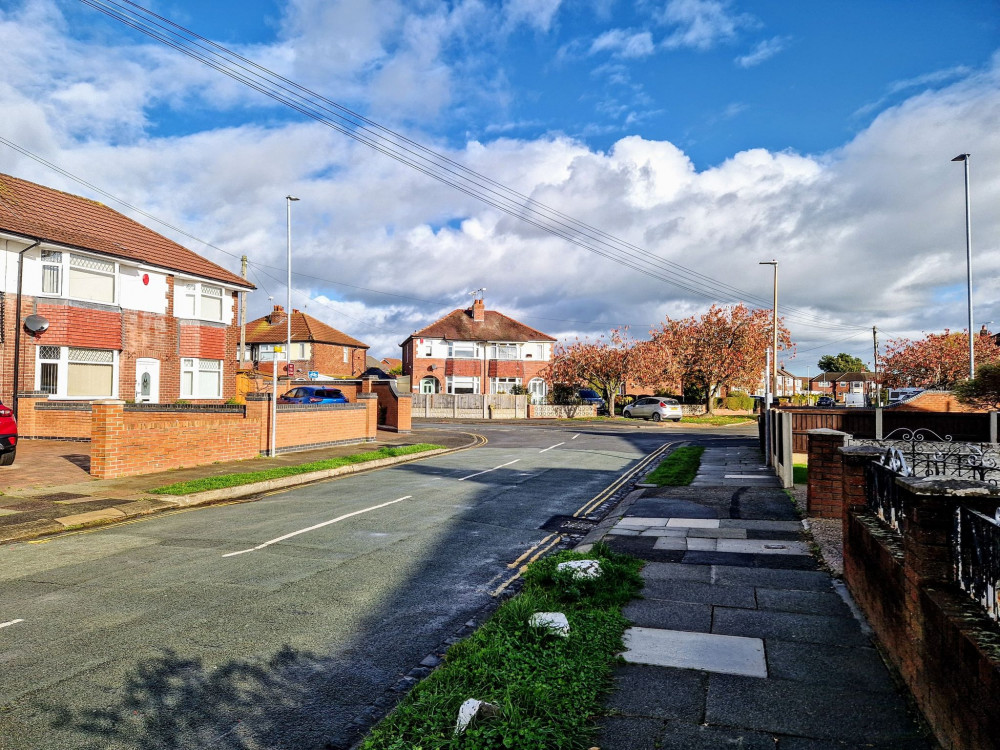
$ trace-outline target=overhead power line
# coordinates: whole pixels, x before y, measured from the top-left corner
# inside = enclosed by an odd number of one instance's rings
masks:
[[[520,193],[505,185],[308,89],[129,0],[80,0],[86,5],[242,83],[250,88],[387,156],[504,213],[599,256],[700,297],[726,302],[745,301],[754,307],[769,308],[769,300],[702,273],[665,259]],[[805,309],[786,306],[783,311],[786,318],[804,326],[830,330],[857,330],[857,327],[833,322]]]

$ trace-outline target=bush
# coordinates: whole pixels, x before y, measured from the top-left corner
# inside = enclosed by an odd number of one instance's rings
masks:
[[[735,391],[723,400],[723,408],[736,411],[749,411],[753,409],[754,401],[752,397],[744,393]]]

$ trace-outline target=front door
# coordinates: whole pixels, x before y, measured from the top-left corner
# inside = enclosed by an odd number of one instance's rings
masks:
[[[160,364],[159,360],[147,358],[138,358],[136,362],[136,392],[135,399],[136,403],[159,403],[159,378]]]

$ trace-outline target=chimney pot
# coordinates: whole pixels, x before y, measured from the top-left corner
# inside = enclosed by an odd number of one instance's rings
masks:
[[[472,312],[472,317],[474,322],[483,322],[485,319],[485,310],[484,301],[481,299],[477,299],[473,301]]]

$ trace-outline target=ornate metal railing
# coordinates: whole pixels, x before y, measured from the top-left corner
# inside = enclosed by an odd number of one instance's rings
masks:
[[[897,490],[895,479],[901,475],[895,466],[885,464],[881,461],[872,461],[866,465],[865,470],[866,480],[865,484],[867,505],[869,510],[891,529],[898,534],[902,534],[902,521],[904,517],[904,509],[901,495]]]
[[[851,439],[848,444],[883,447],[891,455],[881,461],[885,465],[891,464],[898,468],[900,475],[921,477],[934,476],[973,479],[986,482],[994,486],[1000,486],[1000,451],[995,443],[954,442],[950,436],[941,437],[929,430],[921,428],[916,430],[902,429],[896,430],[880,440],[870,439]]]
[[[998,598],[998,584],[1000,580],[1000,519],[991,517],[960,504],[956,509],[953,539],[953,550],[956,582],[971,598],[982,606],[994,621],[1000,621],[1000,602]]]

